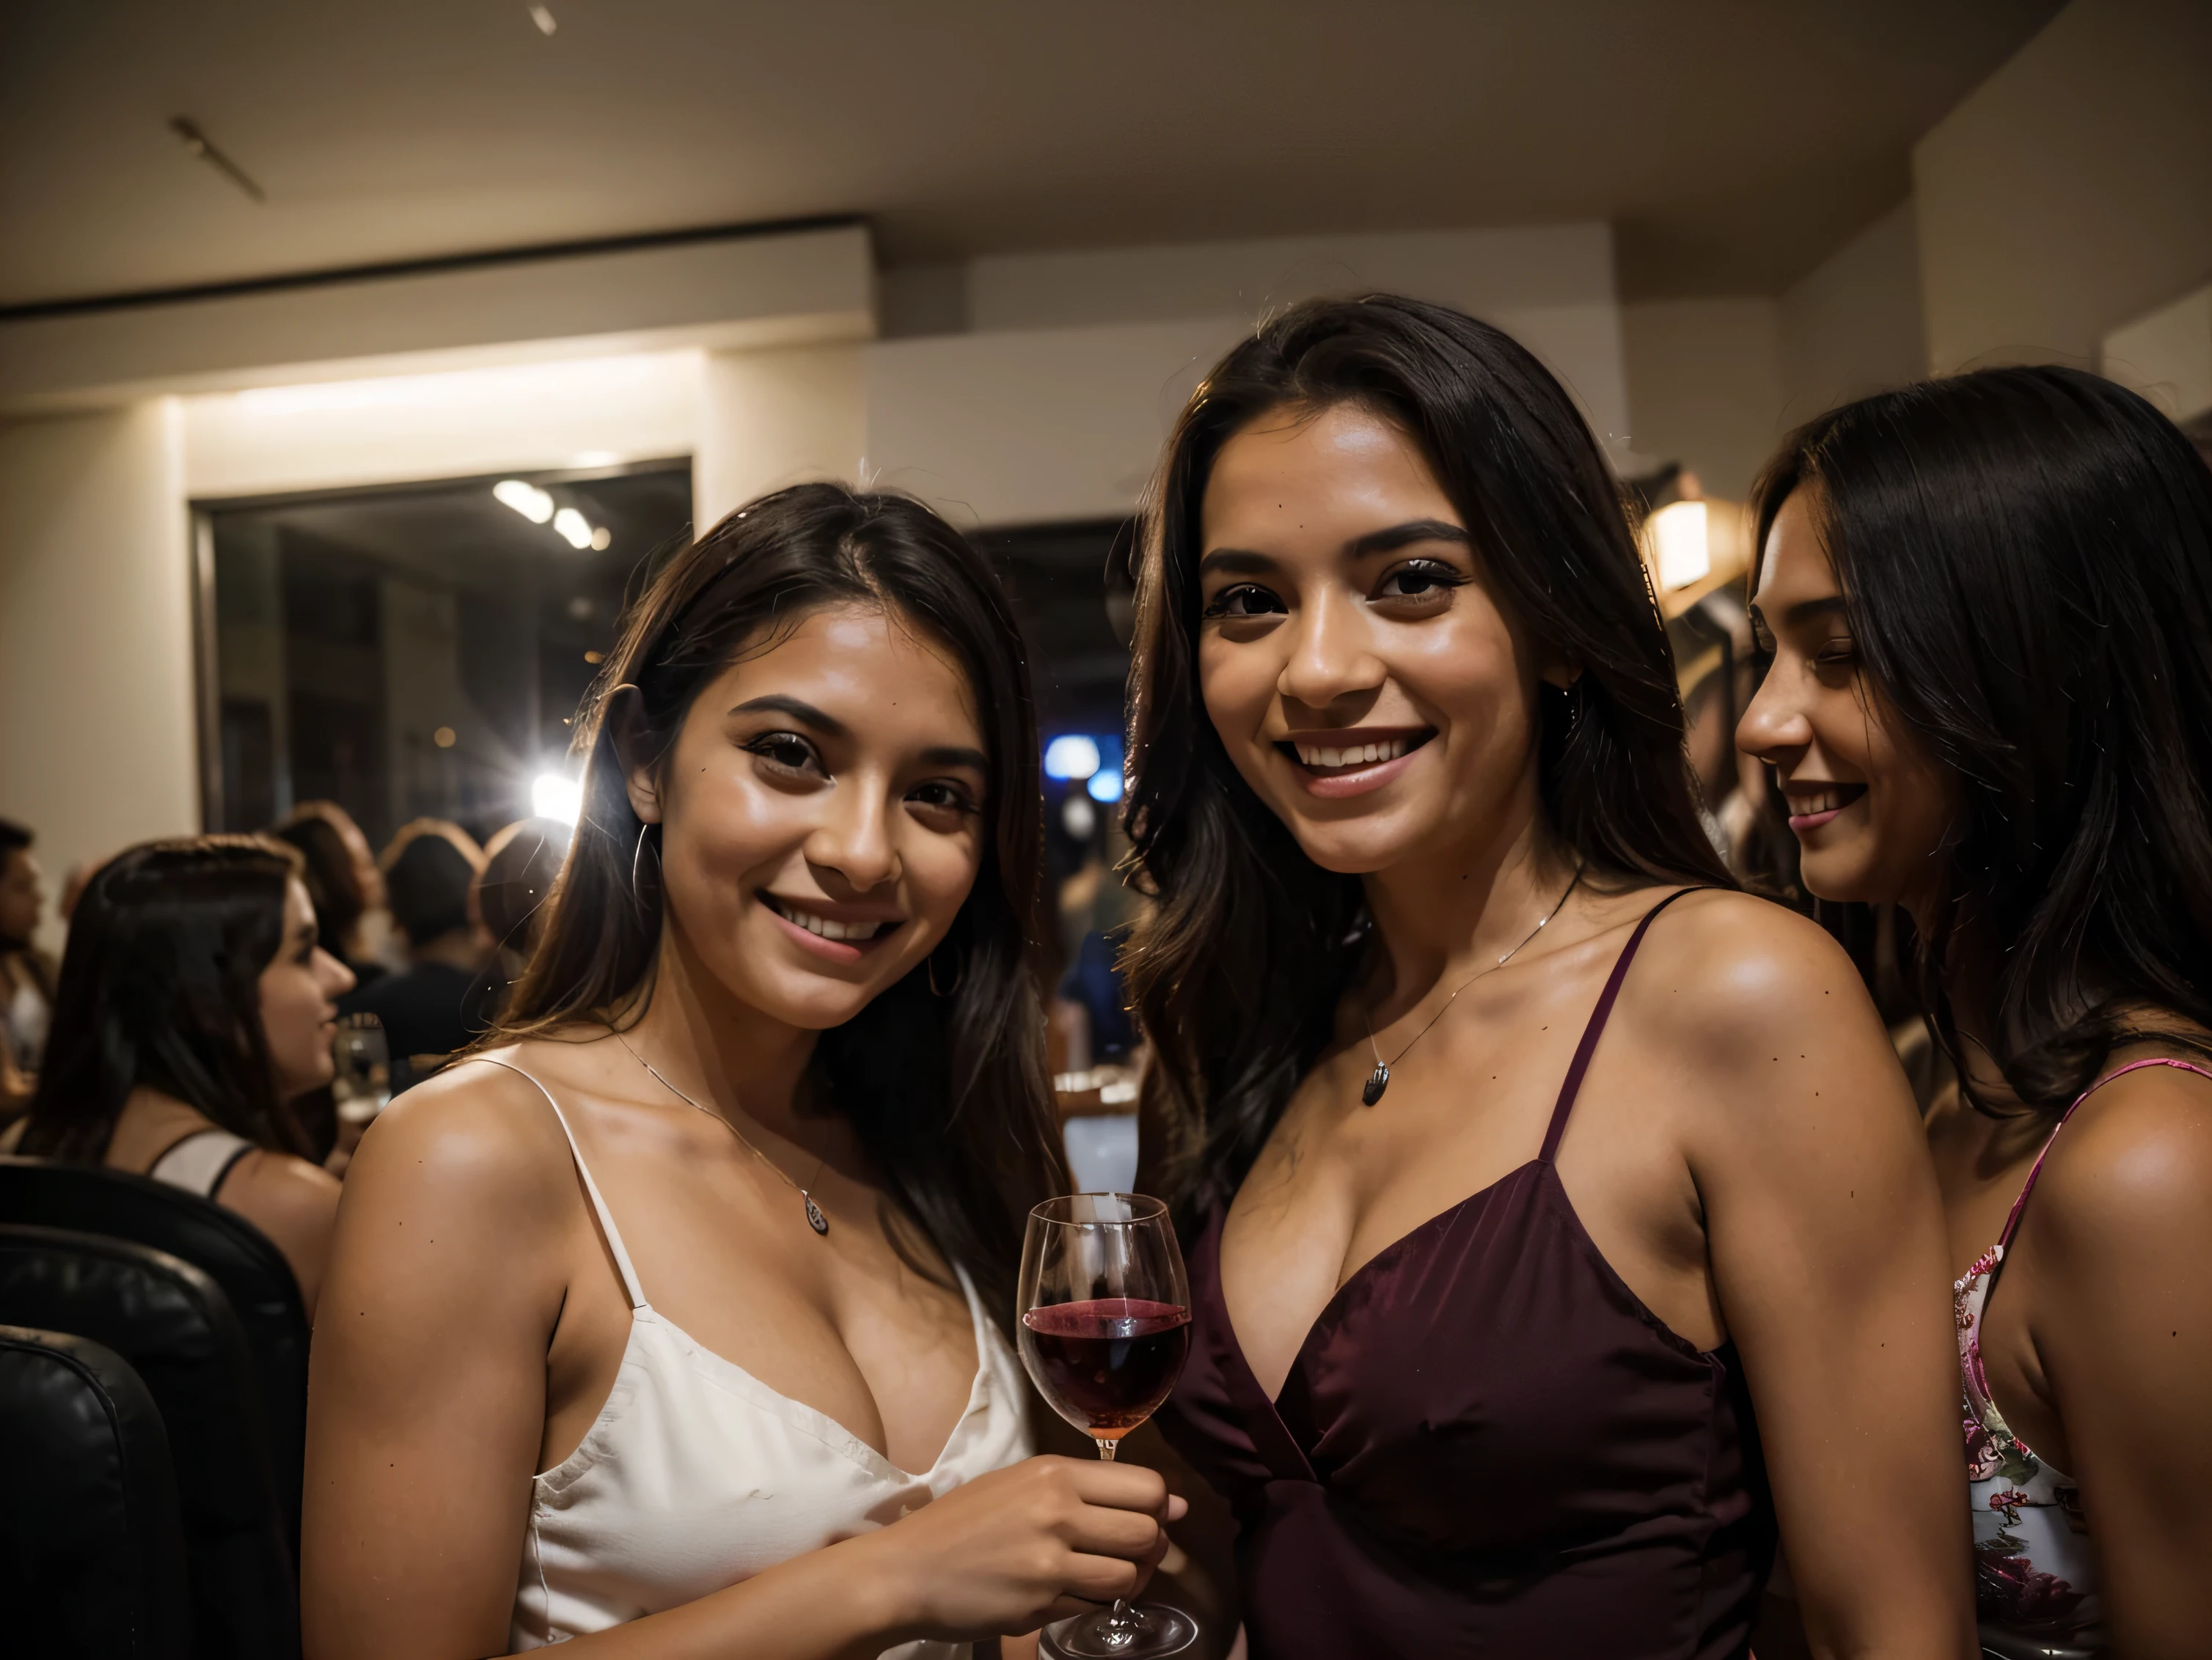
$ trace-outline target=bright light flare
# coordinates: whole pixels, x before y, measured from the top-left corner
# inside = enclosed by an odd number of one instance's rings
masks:
[[[1042,766],[1046,776],[1054,779],[1073,780],[1090,779],[1098,772],[1101,764],[1099,746],[1092,737],[1079,734],[1064,734],[1052,738],[1046,747]]]
[[[582,798],[582,784],[562,773],[550,772],[539,774],[531,785],[532,816],[556,819],[572,827],[580,818]]]
[[[496,500],[535,524],[542,524],[555,518],[555,503],[549,493],[524,481],[511,479],[501,481],[494,486],[492,493]]]
[[[1085,786],[1088,795],[1095,801],[1103,803],[1116,803],[1121,798],[1123,791],[1122,779],[1118,771],[1101,769],[1091,774]]]
[[[552,518],[552,528],[574,548],[580,550],[592,547],[595,530],[580,512],[572,507],[562,507]]]
[[[1677,501],[1660,509],[1648,522],[1656,553],[1657,582],[1663,591],[1684,588],[1706,577],[1711,569],[1707,503],[1701,500]]]

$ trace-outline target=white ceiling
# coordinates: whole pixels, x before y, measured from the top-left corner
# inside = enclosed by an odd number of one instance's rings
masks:
[[[523,0],[126,0],[70,4],[0,3],[0,305],[114,294],[665,229],[823,215],[865,215],[888,261],[920,264],[985,252],[1281,234],[1610,219],[1619,230],[1623,288],[1630,295],[1775,291],[1907,192],[1910,144],[2057,11],[2056,0],[1521,0],[1514,5],[1462,0],[815,0],[774,6],[725,0],[547,0],[558,31],[541,34]],[[166,123],[191,117],[267,190],[260,206],[181,148]]]

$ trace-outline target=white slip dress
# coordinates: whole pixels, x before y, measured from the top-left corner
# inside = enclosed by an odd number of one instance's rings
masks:
[[[1024,1378],[1010,1345],[984,1313],[966,1271],[956,1269],[970,1312],[979,1366],[965,1408],[933,1467],[919,1474],[905,1472],[822,1412],[784,1396],[693,1339],[647,1304],[618,1231],[557,1102],[538,1080],[507,1062],[489,1061],[530,1079],[558,1117],[632,1307],[632,1330],[610,1396],[576,1450],[554,1469],[536,1475],[510,1632],[510,1652],[537,1648],[690,1602],[803,1554],[893,1523],[967,1481],[1030,1456]],[[963,1660],[969,1645],[922,1640],[886,1650],[884,1660]]]

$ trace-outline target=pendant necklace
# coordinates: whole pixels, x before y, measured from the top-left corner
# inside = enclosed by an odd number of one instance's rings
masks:
[[[618,1041],[652,1077],[683,1102],[722,1125],[745,1149],[802,1197],[807,1225],[818,1235],[826,1237],[830,1225],[826,1216],[811,1194],[744,1136],[726,1117],[698,1102],[673,1084],[643,1058],[617,1031],[614,1033]]]
[[[1459,995],[1476,980],[1502,966],[1537,936],[1553,917],[1557,915],[1579,884],[1587,865],[1579,865],[1566,890],[1523,939],[1497,959],[1496,962],[1477,971],[1453,991],[1427,1023],[1389,1062],[1382,1059],[1372,1030],[1371,1012],[1363,1000],[1363,1014],[1376,1065],[1362,1089],[1362,1105],[1371,1107],[1382,1099],[1390,1081],[1393,1068],[1437,1023]]]

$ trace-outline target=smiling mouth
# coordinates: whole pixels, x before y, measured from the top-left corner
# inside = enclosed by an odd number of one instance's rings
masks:
[[[1310,773],[1322,777],[1338,777],[1358,772],[1361,768],[1398,760],[1425,744],[1436,734],[1433,728],[1413,733],[1401,733],[1358,742],[1334,745],[1286,741],[1277,744],[1277,748]]]
[[[787,922],[826,940],[856,944],[880,938],[901,924],[896,920],[846,922],[830,918],[769,894],[761,893],[758,896],[762,903]]]
[[[1784,794],[1790,808],[1789,824],[1793,830],[1808,830],[1827,822],[1866,795],[1866,785],[1838,783],[1815,789],[1786,791]]]

